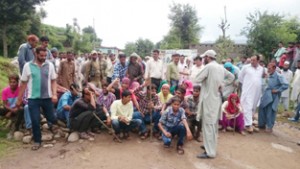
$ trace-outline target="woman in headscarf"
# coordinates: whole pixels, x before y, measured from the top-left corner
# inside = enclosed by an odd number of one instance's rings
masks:
[[[224,64],[224,68],[230,72],[235,76],[235,80],[231,83],[225,86],[224,85],[223,94],[223,99],[226,100],[227,100],[228,96],[232,93],[235,93],[238,87],[239,82],[238,81],[238,76],[231,62],[227,62]],[[225,81],[227,78],[228,77],[225,77]]]
[[[193,85],[191,81],[189,80],[184,80],[182,84],[182,87],[186,89],[186,91],[185,96],[189,96],[193,94]]]
[[[158,93],[161,92],[162,87],[164,84],[168,84],[167,80],[162,80],[158,89]],[[175,87],[170,87],[170,89],[169,89],[172,95],[173,93],[174,95],[175,89]]]
[[[170,92],[170,88],[169,84],[164,84],[163,86],[162,84],[161,90],[158,94],[160,100],[162,104],[165,104],[169,99],[173,97],[173,96]]]
[[[242,107],[241,107],[239,98],[237,94],[233,93],[229,95],[228,100],[224,102],[222,106],[223,118],[220,122],[221,126],[222,124],[223,131],[235,129],[236,130],[243,135],[245,135],[244,128],[244,119],[242,111]]]

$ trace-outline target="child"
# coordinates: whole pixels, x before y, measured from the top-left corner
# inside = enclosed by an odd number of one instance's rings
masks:
[[[172,100],[171,107],[164,112],[161,117],[158,124],[159,127],[162,132],[162,137],[164,144],[165,148],[169,148],[173,137],[176,135],[178,135],[177,149],[177,153],[180,154],[184,154],[183,144],[185,135],[189,140],[193,137],[187,123],[184,109],[180,107],[181,99],[178,97],[174,97]]]

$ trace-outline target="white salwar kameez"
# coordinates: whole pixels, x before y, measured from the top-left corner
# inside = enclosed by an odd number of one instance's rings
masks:
[[[218,132],[218,121],[221,116],[221,108],[222,102],[221,97],[220,90],[223,85],[224,79],[226,75],[228,83],[232,83],[234,79],[234,75],[229,72],[225,68],[214,61],[213,61],[205,65],[195,79],[197,84],[202,84],[201,89],[200,100],[197,115],[197,120],[202,119],[202,128],[204,141],[204,145],[206,152],[209,157],[215,157],[216,155],[217,144]]]
[[[254,113],[256,109],[262,93],[262,83],[263,79],[262,79],[264,71],[263,67],[262,67],[258,65],[256,68],[250,64],[244,66],[239,74],[239,80],[242,84],[241,105],[244,111],[244,114],[245,126],[251,126],[253,121],[253,113]]]
[[[289,101],[290,89],[290,85],[293,78],[293,72],[291,70],[287,70],[287,71],[282,70],[281,73],[284,78],[285,78],[289,85],[288,89],[284,90],[281,94],[281,102],[283,103],[285,111],[287,111],[289,107]]]
[[[300,93],[300,69],[297,69],[295,72],[291,87],[292,87],[291,98],[290,97],[291,101],[297,101],[298,97]]]

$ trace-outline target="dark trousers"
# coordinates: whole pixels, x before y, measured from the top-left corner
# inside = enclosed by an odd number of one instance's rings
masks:
[[[11,118],[12,122],[11,130],[12,132],[17,131],[19,130],[21,125],[22,125],[22,123],[24,120],[24,109],[20,109],[14,114],[13,114]],[[8,109],[4,108],[0,108],[0,116],[4,116],[9,112]]]
[[[97,122],[97,120],[93,114],[93,111],[86,111],[81,113],[76,117],[71,119],[70,120],[70,124],[71,128],[73,131],[84,132],[88,131],[91,127],[96,126]]]
[[[300,117],[300,101],[297,106],[295,112],[296,110],[295,114],[296,112],[294,119],[298,121]]]
[[[160,84],[162,80],[160,79],[155,78],[151,78],[151,83],[156,85],[157,89],[159,89]]]
[[[186,130],[183,124],[178,124],[180,125],[177,125],[173,127],[165,127],[165,130],[170,133],[171,133],[172,137],[170,138],[166,137],[163,133],[162,135],[162,139],[164,143],[164,145],[170,145],[173,137],[176,135],[178,135],[178,139],[177,146],[182,146],[184,143],[184,139],[186,134]]]
[[[48,122],[48,124],[56,124],[57,122],[57,121],[54,115],[54,107],[52,102],[50,98],[48,99],[28,99],[28,104],[30,115],[31,120],[32,122],[32,126],[33,138],[35,143],[41,143],[41,137],[40,122],[41,118],[40,120],[41,108]]]

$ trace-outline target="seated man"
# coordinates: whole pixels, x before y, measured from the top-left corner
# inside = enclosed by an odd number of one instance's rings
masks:
[[[131,92],[128,90],[124,90],[122,93],[122,98],[123,99],[114,101],[112,105],[111,106],[110,113],[111,111],[112,126],[114,130],[116,135],[119,137],[122,130],[124,138],[127,139],[129,136],[129,130],[135,127],[139,127],[142,123],[143,122],[139,119],[132,119],[133,113],[133,104],[131,100]]]
[[[186,112],[187,120],[189,127],[192,133],[195,140],[199,142],[201,142],[200,136],[201,126],[201,120],[199,121],[196,120],[196,118],[200,96],[201,87],[198,85],[197,85],[193,87],[193,95],[187,96],[186,95],[185,99],[188,104],[188,107],[190,111],[188,112]]]
[[[79,132],[82,139],[84,139],[95,140],[92,138],[96,135],[89,130],[98,125],[97,120],[95,116],[94,117],[95,114],[100,117],[101,120],[106,120],[108,126],[109,125],[111,121],[109,115],[106,109],[104,108],[103,107],[104,111],[101,111],[101,107],[95,102],[95,95],[94,91],[87,87],[84,87],[82,91],[82,98],[77,99],[72,106],[70,112],[70,126],[71,130]]]
[[[19,109],[16,107],[16,103],[19,92],[19,76],[16,74],[12,74],[8,76],[9,84],[9,86],[3,89],[2,92],[2,99],[4,106],[4,108],[1,108],[0,111],[0,115],[4,116],[12,120],[10,134],[9,132],[9,137],[12,137],[14,131],[18,131],[20,126],[23,119],[23,115],[24,111],[23,109]]]
[[[107,90],[108,85],[106,83],[102,83],[102,89],[98,89],[97,92],[99,93],[99,97],[98,95],[96,102],[99,104],[103,104],[104,107],[108,110],[109,110],[112,104],[116,99],[116,96],[112,93]]]
[[[166,102],[167,103],[163,105],[161,113],[165,111],[170,105],[171,107],[172,102],[173,102],[172,100],[176,97],[180,98],[180,107],[184,109],[186,113],[189,113],[189,110],[188,105],[185,99],[184,98],[186,91],[184,88],[180,87],[178,88],[177,88],[175,92],[175,96],[174,96]]]
[[[77,100],[79,97],[79,86],[76,84],[74,83],[70,85],[70,91],[65,92],[60,98],[58,104],[56,112],[57,116],[58,119],[64,121],[62,122],[66,122],[68,128],[70,128],[69,114],[71,107],[75,100]]]
[[[158,134],[159,130],[159,129],[157,125],[160,117],[160,115],[159,111],[161,110],[162,106],[162,105],[157,94],[156,95],[157,88],[155,84],[151,84],[151,86],[148,86],[148,83],[145,83],[142,85],[134,91],[134,93],[138,99],[141,111],[142,112],[135,112],[133,116],[134,119],[141,119],[142,123],[140,127],[141,137],[141,139],[145,139],[149,136],[148,135],[147,129],[145,123],[148,124],[154,122],[153,131]],[[145,92],[142,91],[145,86],[147,86],[147,91]]]
[[[171,107],[166,110],[162,115],[159,121],[158,125],[160,129],[162,132],[162,137],[164,144],[165,147],[168,148],[170,147],[172,139],[175,135],[178,135],[177,150],[178,154],[183,154],[184,152],[183,146],[185,135],[189,139],[193,138],[191,132],[187,123],[184,109],[180,107],[181,99],[178,97],[174,97],[172,100]]]

